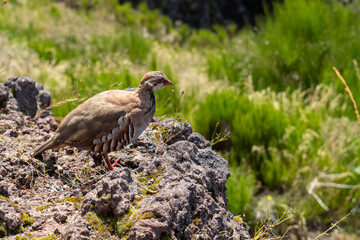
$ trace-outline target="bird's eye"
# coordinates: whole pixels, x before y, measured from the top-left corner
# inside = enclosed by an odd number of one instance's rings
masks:
[[[157,79],[156,82],[159,83],[163,83],[165,81],[161,78],[159,79]]]

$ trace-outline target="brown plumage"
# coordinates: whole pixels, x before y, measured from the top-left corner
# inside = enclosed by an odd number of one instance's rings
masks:
[[[106,154],[112,151],[117,151],[136,140],[138,136],[142,133],[151,121],[155,111],[155,99],[153,92],[162,88],[167,85],[174,85],[162,72],[154,71],[146,74],[142,79],[138,88],[127,90],[109,90],[98,94],[90,98],[68,114],[62,121],[53,136],[35,150],[31,155],[36,156],[49,149],[58,149],[66,146],[75,147],[81,150],[87,150],[102,154],[108,167],[111,171],[116,164],[116,161],[112,166]]]

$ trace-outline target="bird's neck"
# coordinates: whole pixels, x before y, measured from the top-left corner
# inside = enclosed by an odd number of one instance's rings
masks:
[[[147,109],[146,112],[148,113],[152,113],[152,115],[155,111],[155,98],[153,92],[151,88],[141,87],[136,90],[136,92],[140,100],[141,101],[143,106]]]
[[[137,87],[136,92],[141,100],[149,100],[153,94],[153,92],[151,88],[146,86],[142,86],[138,88]]]

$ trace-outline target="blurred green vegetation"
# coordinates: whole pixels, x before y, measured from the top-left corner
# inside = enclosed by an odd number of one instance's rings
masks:
[[[335,0],[285,0],[281,3],[275,3],[273,11],[258,19],[256,27],[247,27],[238,32],[235,25],[215,26],[210,30],[195,30],[182,23],[174,23],[158,11],[149,10],[145,4],[140,4],[136,10],[130,4],[118,5],[116,1],[83,0],[78,2],[41,0],[37,1],[11,0],[0,8],[0,72],[1,82],[14,75],[28,75],[43,83],[53,93],[54,103],[74,98],[82,100],[107,89],[136,87],[144,73],[151,70],[162,70],[174,83],[174,87],[168,87],[156,93],[157,116],[173,116],[181,114],[183,119],[190,122],[196,130],[211,140],[216,124],[220,126],[216,131],[230,130],[231,138],[213,147],[228,159],[231,176],[227,183],[228,208],[235,214],[245,214],[245,220],[254,226],[258,219],[267,217],[276,218],[290,206],[295,212],[287,224],[293,225],[293,234],[307,235],[302,230],[311,228],[322,231],[352,210],[353,212],[342,225],[345,231],[359,233],[360,220],[360,127],[356,120],[352,104],[342,85],[333,72],[332,67],[336,66],[345,78],[358,103],[360,102],[360,72],[357,64],[360,60],[360,3],[356,1],[345,3]],[[53,108],[54,115],[64,116],[80,102],[72,101]]]
[[[340,70],[347,81],[351,89],[358,91],[359,87],[353,66],[353,60],[360,61],[360,36],[359,23],[360,17],[358,13],[359,9],[358,3],[343,5],[338,1],[306,0],[295,0],[293,1],[285,1],[283,5],[278,3],[274,7],[274,12],[273,16],[267,16],[266,20],[260,21],[260,27],[259,32],[256,37],[257,49],[257,57],[253,59],[261,64],[254,65],[254,78],[259,87],[272,86],[275,90],[284,89],[290,85],[306,89],[315,86],[320,83],[335,83],[337,90],[342,90],[343,86],[340,81],[333,81],[333,75],[332,66],[336,66]],[[360,100],[360,94],[355,94],[357,100]]]

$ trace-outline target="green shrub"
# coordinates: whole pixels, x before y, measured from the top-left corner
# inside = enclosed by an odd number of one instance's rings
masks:
[[[238,83],[242,77],[243,66],[241,60],[239,59],[239,55],[235,48],[230,51],[226,52],[224,51],[220,52],[216,52],[210,51],[206,54],[207,63],[208,67],[208,75],[210,79],[227,80],[231,84]]]
[[[145,38],[139,33],[135,30],[130,30],[129,32],[125,32],[122,36],[120,41],[121,41],[122,46],[126,48],[131,61],[137,61],[141,62],[145,61],[150,51],[150,40]]]
[[[248,207],[249,203],[252,198],[255,191],[256,180],[254,174],[250,171],[243,168],[235,167],[230,167],[230,171],[231,175],[229,179],[227,180],[226,185],[228,188],[226,192],[228,197],[228,209],[234,214],[242,214],[247,211],[251,217],[251,211]]]
[[[57,64],[63,60],[76,59],[85,54],[85,49],[78,44],[78,39],[74,36],[67,36],[60,40],[50,39],[44,39],[36,38],[29,40],[29,47],[36,51],[41,59],[49,61],[53,61]]]
[[[353,59],[360,60],[360,18],[358,12],[360,8],[359,2],[348,3],[344,6],[340,1],[306,0],[286,0],[282,3],[275,3],[273,14],[268,13],[264,20],[258,21],[260,30],[255,36],[256,45],[253,61],[254,82],[257,88],[263,88],[269,86],[276,90],[282,90],[289,86],[307,88],[314,87],[320,83],[335,83],[339,91],[343,91],[342,83],[335,78],[331,66],[336,66],[343,74],[351,89],[355,90],[356,99],[360,100],[359,83],[356,79],[352,65]]]
[[[259,187],[264,190],[271,191],[274,196],[281,196],[277,204],[284,207],[290,202],[297,213],[296,220],[304,216],[315,221],[330,223],[335,214],[337,218],[341,217],[357,205],[356,200],[360,193],[357,184],[360,174],[359,168],[355,167],[360,162],[360,158],[356,156],[360,150],[359,138],[360,126],[346,117],[329,117],[333,115],[344,115],[346,108],[341,110],[330,106],[337,106],[342,99],[331,87],[319,86],[314,93],[307,95],[301,92],[286,92],[276,93],[268,89],[260,92],[241,93],[235,90],[219,91],[208,95],[199,105],[199,110],[194,114],[192,119],[195,130],[210,138],[216,122],[231,132],[231,146],[226,149],[229,153],[231,166],[240,166],[231,168],[232,177],[228,180],[229,209],[235,214],[247,213],[247,220],[251,221],[255,216],[253,209],[260,207],[251,203],[249,198]],[[315,199],[308,192],[309,184],[313,182],[315,178],[334,186],[326,188],[319,186],[314,190],[331,210],[328,214],[324,214],[324,210]],[[341,204],[343,196],[347,196],[351,201]],[[338,188],[336,184],[344,184],[345,188]]]
[[[219,47],[221,43],[219,36],[215,33],[210,30],[206,29],[200,29],[190,36],[188,40],[189,45],[193,47],[205,47],[210,46],[214,47],[215,46]]]
[[[115,10],[116,18],[120,23],[126,27],[132,27],[132,29],[145,29],[156,37],[160,40],[166,34],[173,31],[172,21],[167,17],[161,15],[159,10],[155,9],[156,10],[150,10],[145,2],[142,2],[138,5],[136,11],[130,2],[122,4],[115,4]]]
[[[273,146],[277,146],[279,141],[283,135],[288,124],[284,113],[274,108],[272,104],[261,102],[257,102],[250,99],[245,95],[240,95],[235,91],[224,91],[222,92],[217,92],[208,95],[204,101],[200,103],[198,113],[194,115],[194,125],[196,130],[204,134],[207,138],[211,138],[213,130],[218,121],[223,128],[227,128],[231,133],[231,141],[234,153],[238,162],[243,158],[254,161],[251,164],[259,171],[261,162],[257,162],[257,159],[252,152],[253,146],[262,146],[266,148]]]

